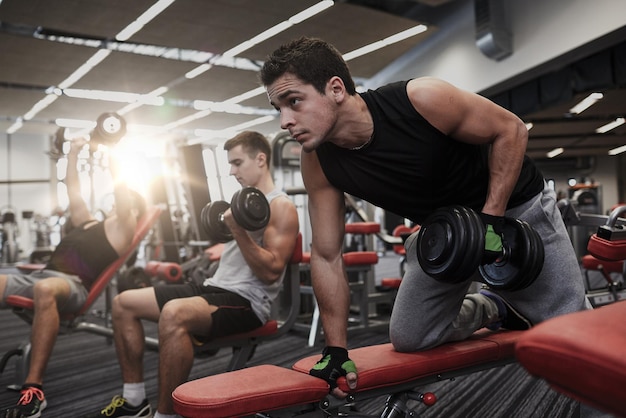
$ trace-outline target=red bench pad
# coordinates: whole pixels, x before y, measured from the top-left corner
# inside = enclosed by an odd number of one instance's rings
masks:
[[[379,223],[373,222],[359,222],[349,223],[345,224],[345,233],[354,234],[374,234],[379,233],[381,229]]]
[[[344,263],[347,267],[351,266],[355,266],[372,265],[378,263],[378,256],[376,252],[372,251],[357,251],[353,252],[348,252],[343,254]]]
[[[523,331],[509,331],[493,332],[481,331],[464,341],[449,343],[422,352],[402,353],[395,351],[390,343],[358,348],[350,351],[349,356],[356,363],[358,371],[358,385],[357,392],[406,383],[435,374],[514,357],[514,345]],[[306,374],[322,356],[316,355],[299,360],[292,368]],[[338,380],[339,387],[345,391],[349,391],[344,378]]]
[[[243,333],[235,334],[218,338],[217,340],[225,342],[229,342],[233,340],[237,340],[249,338],[262,337],[269,336],[275,334],[278,330],[278,322],[272,319],[267,321],[264,325],[253,330]]]
[[[617,302],[592,310],[574,313],[551,319],[536,326],[521,337],[516,348],[516,355],[520,363],[533,375],[544,379],[556,390],[582,402],[619,416],[626,416],[626,402],[624,402],[624,389],[626,385],[626,356],[624,350],[626,343],[626,323],[623,319],[626,315],[626,302]]]
[[[590,254],[601,260],[617,261],[626,259],[626,240],[611,241],[599,237],[594,233],[590,238],[587,248]]]
[[[609,273],[622,273],[624,270],[624,261],[613,261],[601,260],[597,258],[590,254],[588,254],[582,257],[582,265],[584,269],[591,270],[599,270],[603,269]]]
[[[252,415],[256,412],[275,410],[318,401],[328,394],[329,388],[328,384],[320,379],[282,367],[271,365],[261,365],[220,374],[188,382],[176,388],[172,394],[175,410],[180,415],[191,418],[199,417],[232,417]]]
[[[329,387],[326,382],[308,375],[308,371],[321,356],[317,355],[302,359],[293,366],[294,370],[271,365],[257,366],[191,381],[180,386],[172,393],[176,412],[187,417],[226,417],[248,415],[263,411],[277,410],[320,401],[328,394]],[[453,371],[498,361],[514,358],[514,345],[523,331],[502,331],[497,333],[482,331],[466,340],[447,344],[427,351],[414,353],[397,353],[389,343],[359,348],[350,351],[350,356],[356,363],[359,370],[359,385],[357,392],[403,384],[448,371]],[[339,378],[339,386],[346,390],[345,378]]]

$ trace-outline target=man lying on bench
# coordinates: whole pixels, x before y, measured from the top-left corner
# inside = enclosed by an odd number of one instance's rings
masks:
[[[215,216],[216,227],[226,226],[234,238],[226,243],[217,269],[213,277],[201,283],[173,284],[125,291],[114,298],[112,315],[116,350],[124,382],[122,396],[115,396],[109,405],[95,413],[92,417],[152,417],[151,405],[146,397],[143,373],[144,335],[142,319],[158,322],[159,348],[159,396],[156,417],[173,415],[171,392],[188,378],[194,359],[194,339],[202,342],[233,334],[243,333],[262,326],[270,317],[271,304],[278,295],[287,266],[294,250],[299,231],[297,211],[292,201],[274,185],[270,169],[271,148],[266,138],[260,133],[248,131],[235,136],[224,144],[231,167],[230,174],[235,176],[242,186],[255,188],[261,191],[268,200],[270,209],[269,223],[260,229],[249,232],[236,221],[233,212],[236,208],[224,209],[223,220]]]
[[[92,284],[105,269],[131,247],[138,221],[145,211],[145,202],[139,194],[128,189],[126,185],[118,179],[115,161],[110,153],[110,164],[114,185],[115,208],[113,213],[101,222],[92,216],[81,194],[77,165],[79,153],[87,143],[82,139],[72,141],[68,159],[66,180],[72,229],[58,244],[44,269],[27,274],[0,275],[0,307],[7,308],[6,298],[14,294],[32,298],[34,302],[34,315],[31,332],[31,359],[28,373],[21,391],[21,396],[16,406],[5,411],[3,417],[38,417],[47,404],[42,387],[44,374],[55,343],[60,326],[60,314],[76,311],[83,306]]]

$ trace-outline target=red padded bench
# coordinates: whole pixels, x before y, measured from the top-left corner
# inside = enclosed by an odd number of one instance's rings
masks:
[[[626,386],[626,356],[624,348],[626,344],[626,300],[591,310],[565,315],[542,322],[524,334],[520,339],[516,348],[516,355],[521,365],[532,375],[545,380],[555,390],[583,403],[617,416],[626,416],[625,390]]]
[[[273,365],[261,365],[237,371],[225,373],[187,382],[175,389],[173,395],[175,412],[186,417],[232,417],[252,415],[256,413],[291,409],[308,410],[315,409],[333,416],[333,409],[345,405],[345,401],[340,401],[328,395],[329,387],[325,381],[308,375],[308,371],[321,357],[317,355],[302,359],[295,364],[291,370]],[[397,353],[389,343],[350,350],[350,357],[356,362],[359,372],[359,387],[352,393],[349,402],[357,402],[387,394],[401,394],[422,385],[514,362],[514,345],[524,331],[508,331],[492,332],[482,329],[467,340],[445,344],[423,352],[407,353]],[[341,388],[347,392],[345,378],[340,378],[338,382]]]

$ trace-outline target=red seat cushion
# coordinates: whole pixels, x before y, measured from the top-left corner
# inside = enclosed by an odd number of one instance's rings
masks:
[[[624,261],[612,261],[602,260],[598,259],[592,255],[588,254],[582,257],[582,265],[584,269],[591,270],[599,270],[603,269],[607,272],[612,273],[622,273],[624,270]]]
[[[356,251],[354,252],[348,252],[343,254],[344,263],[346,266],[367,265],[372,265],[378,263],[378,256],[376,252],[372,251]]]
[[[544,379],[556,390],[584,403],[618,416],[626,416],[626,402],[624,402],[624,389],[626,385],[626,357],[624,348],[626,344],[626,323],[623,319],[626,315],[626,300],[591,310],[560,316],[540,323],[522,336],[516,346],[516,355],[520,363],[532,375]]]
[[[266,411],[314,402],[318,401],[328,394],[328,384],[323,380],[285,368],[273,365],[261,365],[225,373],[191,381],[178,386],[172,394],[175,411],[180,415],[191,418],[219,417],[231,417],[252,415],[256,412]]]
[[[383,278],[381,281],[381,286],[386,287],[384,288],[398,289],[401,283],[402,279],[400,278]]]
[[[590,254],[601,260],[613,261],[617,261],[626,259],[626,240],[610,241],[599,237],[594,233],[590,238],[587,248]]]
[[[349,223],[345,224],[345,233],[354,234],[375,234],[380,232],[380,224],[375,222],[355,222],[353,223]]]

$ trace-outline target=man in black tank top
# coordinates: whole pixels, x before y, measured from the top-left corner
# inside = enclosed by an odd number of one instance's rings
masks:
[[[47,404],[42,387],[44,374],[60,327],[59,313],[76,311],[83,305],[93,282],[107,267],[130,248],[138,221],[145,211],[145,202],[139,194],[129,190],[123,182],[114,181],[115,212],[101,222],[94,218],[82,196],[77,167],[78,155],[87,143],[84,139],[77,139],[72,141],[68,159],[67,172],[65,181],[69,199],[69,209],[72,228],[56,247],[44,269],[28,274],[16,274],[0,275],[0,308],[6,308],[5,299],[11,295],[22,295],[33,299],[35,308],[30,340],[32,345],[29,369],[17,405],[3,412],[4,416],[38,416]],[[116,179],[115,160],[109,158],[110,166],[115,181]]]
[[[541,274],[530,287],[517,292],[491,291],[469,294],[470,279],[457,284],[437,282],[425,274],[417,262],[415,234],[407,240],[407,270],[395,302],[390,323],[390,339],[397,351],[425,350],[447,341],[464,339],[481,327],[524,329],[550,317],[587,308],[583,282],[577,259],[557,207],[554,192],[547,188],[540,172],[525,154],[528,136],[524,123],[515,115],[481,96],[457,88],[444,81],[427,77],[390,84],[358,95],[348,68],[337,49],[320,39],[300,38],[278,48],[266,60],[260,74],[271,104],[280,112],[280,123],[302,146],[301,169],[309,200],[308,204],[312,233],[311,273],[327,344],[322,359],[310,373],[329,382],[333,394],[341,398],[347,395],[335,384],[338,375],[345,375],[351,390],[357,386],[357,368],[346,352],[349,291],[341,255],[344,231],[345,192],[420,224],[435,209],[453,204],[467,206],[480,213],[487,230],[485,251],[496,253],[502,249],[500,227],[505,216],[526,220],[539,232],[544,242],[546,257]]]

